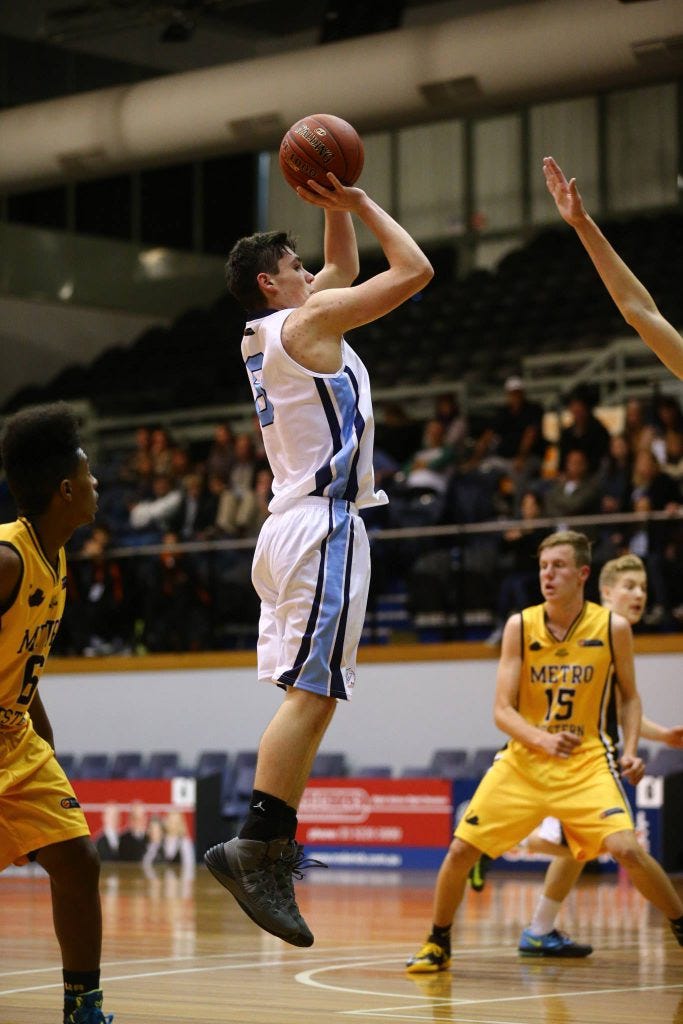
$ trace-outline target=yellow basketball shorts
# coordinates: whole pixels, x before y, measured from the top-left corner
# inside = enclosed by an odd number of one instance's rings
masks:
[[[565,760],[551,757],[517,745],[508,747],[495,761],[482,780],[455,830],[455,835],[495,859],[525,838],[548,816],[558,818],[572,854],[579,861],[591,860],[599,854],[607,837],[617,832],[634,829],[630,809],[618,779],[611,770],[604,750],[584,751]]]
[[[30,724],[17,733],[0,733],[0,871],[12,863],[20,865],[28,862],[29,854],[45,846],[91,834],[73,789],[47,742],[40,738]]]

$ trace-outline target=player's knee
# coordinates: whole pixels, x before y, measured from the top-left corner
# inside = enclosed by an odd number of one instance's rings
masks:
[[[610,836],[605,842],[605,848],[620,865],[626,869],[633,868],[642,865],[646,857],[645,851],[638,844],[634,833],[627,832]]]
[[[470,844],[457,837],[454,837],[447,852],[447,859],[451,865],[456,866],[466,865],[470,867],[478,860],[482,852]]]
[[[41,851],[38,860],[47,871],[53,883],[60,885],[66,885],[81,889],[98,888],[100,872],[100,859],[96,848],[88,836],[66,841]]]

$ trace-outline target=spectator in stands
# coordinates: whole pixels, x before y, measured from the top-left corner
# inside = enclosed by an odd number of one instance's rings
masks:
[[[637,455],[634,464],[632,502],[644,496],[649,500],[651,509],[657,511],[677,512],[681,501],[680,485],[664,472],[656,456],[651,450],[643,449]]]
[[[207,477],[218,477],[227,483],[235,460],[234,445],[234,437],[232,429],[228,422],[224,422],[217,425],[214,429],[212,442],[206,460],[206,471]]]
[[[598,478],[592,473],[588,457],[582,448],[568,450],[565,459],[564,470],[547,491],[545,497],[545,506],[547,514],[558,519],[557,530],[563,530],[568,527],[562,522],[566,517],[597,514],[600,510],[600,492]],[[589,534],[594,532],[582,527],[582,532]]]
[[[580,385],[567,396],[566,404],[573,421],[561,431],[559,446],[559,470],[564,472],[567,455],[570,450],[582,450],[586,456],[591,474],[600,470],[609,450],[610,435],[603,423],[593,414],[594,400],[590,388]]]
[[[150,454],[153,465],[153,472],[158,475],[163,474],[173,475],[173,445],[168,431],[164,427],[157,426],[151,431],[150,448]]]
[[[624,413],[624,433],[631,452],[634,457],[642,448],[651,448],[655,435],[655,430],[652,424],[648,423],[645,405],[640,398],[631,398],[626,403]]]
[[[545,452],[546,444],[543,434],[543,408],[539,403],[527,400],[522,379],[512,375],[505,382],[505,405],[491,420],[477,440],[467,468],[479,468],[484,472],[498,472],[509,480],[514,496],[514,506],[518,510],[522,492],[539,476]]]
[[[600,512],[610,515],[632,511],[631,499],[633,464],[632,454],[624,434],[611,435],[608,456],[598,476],[600,499]],[[602,564],[626,552],[628,532],[624,524],[614,522],[601,526],[598,531],[598,537],[593,550],[593,557],[596,564]]]
[[[650,522],[634,528],[631,532],[628,549],[643,559],[646,565],[653,604],[643,620],[649,626],[669,625],[672,608],[676,602],[680,580],[681,548],[681,530],[679,520],[670,522],[662,521]],[[680,484],[663,471],[653,451],[645,449],[639,452],[634,463],[633,481],[634,487],[631,497],[632,511],[645,513],[653,511],[675,513],[679,511],[682,499]]]
[[[104,805],[102,813],[102,830],[95,842],[101,861],[114,861],[119,859],[119,848],[120,806],[114,802],[109,802]]]
[[[632,485],[633,459],[626,437],[622,434],[611,435],[607,458],[599,474],[599,486],[601,497],[601,504],[600,511],[606,513],[616,513],[625,511],[629,508]]]
[[[402,405],[397,402],[386,402],[380,407],[376,429],[375,445],[392,458],[399,465],[404,465],[421,444],[422,432],[422,426],[408,415]]]
[[[138,862],[142,861],[148,842],[147,830],[148,822],[147,810],[145,804],[139,800],[134,800],[130,804],[126,829],[120,834],[118,848],[119,860],[123,861]]]
[[[84,559],[72,562],[69,583],[71,599],[66,617],[68,630],[74,640],[78,652],[90,656],[129,653],[132,647],[133,621],[129,591],[129,580],[123,561],[108,557],[108,550],[111,546],[111,535],[107,524],[100,521],[94,525],[90,537],[86,539],[81,549]]]
[[[422,447],[411,456],[404,466],[405,486],[409,491],[429,492],[444,495],[447,484],[447,473],[453,463],[454,457],[453,449],[445,443],[446,426],[441,419],[432,419],[425,423]]]
[[[228,486],[219,497],[216,519],[216,524],[223,534],[230,536],[242,536],[253,512],[255,502],[254,485],[257,466],[252,438],[248,433],[241,433],[235,438],[234,451],[234,461],[228,480]]]
[[[140,477],[151,475],[151,436],[152,432],[150,426],[139,426],[135,432],[135,441],[134,448],[123,459],[120,468],[120,478],[123,482],[132,484],[137,486]]]
[[[656,436],[652,444],[652,450],[665,470],[676,479],[683,479],[683,414],[679,403],[673,395],[659,395],[655,402],[654,409],[654,417]]]
[[[129,519],[131,527],[137,531],[150,531],[160,533],[167,529],[177,516],[182,502],[182,493],[169,473],[156,473],[152,482],[152,495],[150,499],[138,501],[131,506]]]
[[[524,523],[542,518],[545,512],[541,496],[534,490],[527,490],[522,496],[520,504],[521,515],[519,524],[503,533],[499,559],[500,583],[498,594],[496,626],[486,642],[494,645],[500,642],[505,622],[511,614],[540,601],[537,561],[539,545],[547,533],[547,527],[528,526]]]
[[[468,436],[469,427],[467,417],[463,414],[457,397],[452,394],[440,394],[435,401],[435,418],[443,423],[445,430],[444,443],[453,450],[456,463],[462,461]]]
[[[543,166],[546,183],[561,216],[574,229],[596,268],[601,279],[625,320],[675,376],[683,380],[683,339],[677,330],[662,316],[651,295],[625,264],[586,211],[573,178],[568,182],[560,167],[552,157],[544,157]]]
[[[216,518],[218,499],[204,485],[204,480],[200,472],[193,472],[184,477],[181,487],[181,500],[176,512],[169,518],[169,524],[183,541],[201,539],[210,534]]]
[[[209,612],[211,600],[194,562],[186,555],[174,549],[179,539],[176,533],[168,530],[163,536],[164,551],[153,561],[145,563],[140,582],[144,589],[143,630],[143,642],[146,649],[153,652],[168,651],[193,651],[211,648]]]

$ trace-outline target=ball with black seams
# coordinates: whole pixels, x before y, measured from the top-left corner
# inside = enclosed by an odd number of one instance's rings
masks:
[[[364,150],[362,140],[353,126],[341,118],[330,114],[313,114],[302,118],[290,127],[283,137],[279,152],[280,167],[286,180],[295,190],[297,186],[306,186],[308,180],[312,179],[328,188],[331,184],[326,176],[331,170],[345,186],[354,184],[360,176],[364,161]]]

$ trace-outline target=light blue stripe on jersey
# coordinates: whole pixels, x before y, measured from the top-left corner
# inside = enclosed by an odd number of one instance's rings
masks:
[[[337,692],[338,687],[331,688],[331,664],[334,654],[339,624],[346,621],[345,608],[345,584],[347,569],[347,560],[353,555],[349,548],[351,533],[351,517],[347,510],[346,503],[339,505],[331,501],[332,528],[327,540],[323,583],[318,614],[310,641],[310,650],[296,678],[296,686],[337,697],[346,698],[345,692]]]
[[[356,419],[358,404],[358,395],[346,373],[338,377],[326,379],[325,383],[332,393],[341,421],[338,425],[341,447],[334,452],[329,464],[329,470],[333,478],[324,491],[326,496],[355,500],[356,494],[349,497],[347,490],[359,443],[359,438],[356,432]],[[328,408],[328,416],[332,410]]]

